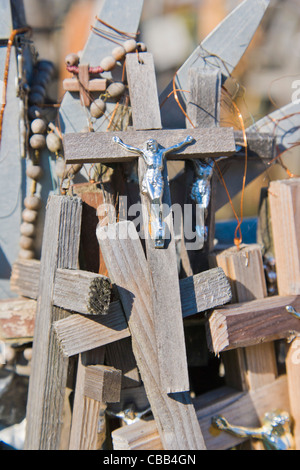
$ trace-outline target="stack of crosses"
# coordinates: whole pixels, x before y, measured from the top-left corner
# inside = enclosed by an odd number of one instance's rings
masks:
[[[149,232],[151,207],[148,199],[142,192],[137,194],[142,204],[142,221],[145,245],[141,240],[132,221],[99,220],[97,235],[101,251],[97,246],[92,255],[101,259],[97,271],[79,269],[79,246],[90,237],[92,227],[83,222],[85,214],[105,200],[102,192],[50,197],[47,204],[41,261],[16,261],[11,278],[11,287],[33,311],[28,315],[27,336],[31,336],[34,322],[33,352],[27,410],[26,449],[103,449],[107,440],[105,419],[110,403],[121,403],[123,421],[132,424],[113,430],[111,437],[114,450],[160,449],[177,450],[228,449],[241,443],[245,438],[211,430],[213,416],[221,413],[233,424],[258,428],[265,413],[276,408],[291,412],[295,423],[295,442],[299,441],[298,373],[295,369],[295,340],[287,357],[287,374],[278,376],[274,341],[295,335],[300,329],[299,320],[286,311],[287,304],[297,309],[297,226],[295,213],[297,181],[280,182],[269,192],[275,195],[275,204],[270,198],[280,295],[268,299],[264,276],[261,248],[257,245],[234,247],[220,253],[213,253],[213,206],[211,212],[209,237],[201,253],[181,253],[188,275],[179,279],[171,206],[172,200],[166,163],[162,173],[164,183],[163,202],[167,210],[163,218],[169,237],[159,250]],[[194,142],[180,149],[168,151],[168,159],[190,161],[235,156],[240,135],[229,128],[218,128],[221,90],[221,71],[197,69],[188,64],[191,91],[189,115],[196,109],[193,128],[163,129],[158,98],[153,58],[150,52],[126,55],[126,74],[132,111],[132,129],[124,132],[67,133],[63,139],[66,163],[124,163],[138,159],[138,177],[141,186],[147,167],[143,159],[116,145],[112,136],[117,136],[132,147],[141,149],[147,140],[154,139],[164,148],[169,149],[191,135]],[[208,347],[217,355],[221,354],[225,367],[226,386],[191,399],[183,323],[183,319],[198,313],[206,324]],[[277,232],[279,252],[292,254],[288,269],[282,266],[276,246]],[[144,413],[125,408],[132,401],[139,410],[152,411],[149,420],[140,419]],[[67,414],[66,398],[70,389],[74,391],[73,407]],[[260,136],[256,133],[251,142],[271,142],[272,136]],[[211,270],[198,265],[204,254],[211,264]],[[288,275],[293,266],[292,284],[296,289],[289,291]],[[127,28],[131,31],[138,25],[135,17]],[[189,181],[191,169],[187,162],[185,176]],[[203,108],[204,91],[211,97]],[[287,227],[281,221],[280,216],[289,218]],[[107,5],[100,13],[104,20],[107,12]],[[280,208],[288,204],[289,212]]]

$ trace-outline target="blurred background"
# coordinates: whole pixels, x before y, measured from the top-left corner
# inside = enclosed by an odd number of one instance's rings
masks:
[[[241,86],[241,91],[237,103],[242,113],[246,127],[275,109],[289,103],[295,90],[292,85],[300,78],[300,0],[272,0],[264,18],[246,53],[233,74]],[[235,0],[145,0],[143,13],[140,26],[141,40],[147,44],[148,50],[153,54],[156,68],[159,93],[169,83],[178,69],[196,47],[241,1]],[[102,0],[24,0],[27,20],[33,31],[34,43],[41,59],[45,58],[54,62],[57,71],[56,78],[51,85],[50,94],[51,98],[60,102],[63,96],[62,81],[67,75],[65,68],[64,59],[67,53],[80,51],[84,47],[96,14],[100,12]],[[261,186],[268,186],[269,180],[287,178],[287,173],[279,164],[271,167],[263,175],[247,186],[244,203],[244,215],[248,217],[257,216]],[[290,172],[296,175],[300,174],[299,147],[287,152],[282,160]],[[233,218],[231,206],[227,204],[216,214],[217,220]],[[232,199],[236,210],[240,210],[240,194]],[[226,111],[226,103],[222,103],[224,113]]]

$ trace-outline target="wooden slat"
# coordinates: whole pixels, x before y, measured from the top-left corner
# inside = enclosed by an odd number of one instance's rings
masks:
[[[108,314],[104,317],[89,317],[75,314],[63,320],[54,323],[54,328],[61,348],[64,355],[69,357],[116,341],[129,337],[130,335],[124,315],[120,315],[120,304],[112,303]]]
[[[218,354],[222,351],[254,345],[259,343],[272,341],[278,339],[288,338],[300,332],[300,322],[286,311],[286,306],[291,305],[298,311],[300,307],[300,297],[296,296],[276,296],[267,298],[231,305],[215,310],[210,317],[207,326],[209,338],[209,345],[212,351]]]
[[[238,425],[242,425],[248,427],[256,427],[261,425],[261,421],[265,413],[275,409],[285,409],[289,412],[289,405],[287,380],[286,376],[282,376],[273,382],[256,390],[247,392],[237,392],[227,387],[209,392],[201,396],[194,401],[198,420],[201,427],[206,445],[208,450],[227,450],[243,442],[245,439],[236,437],[224,432],[220,432],[212,428],[211,421],[213,417],[220,414],[225,416],[228,421]],[[145,449],[156,450],[162,450],[162,445],[155,421],[141,421],[130,426],[117,429],[112,434],[114,450],[141,450]]]
[[[69,450],[100,450],[106,438],[105,425],[105,418],[106,404],[85,396],[85,378],[86,366],[103,364],[105,355],[105,348],[101,347],[93,350],[79,356],[78,360],[77,369],[75,390],[70,435]]]
[[[81,314],[94,315],[104,314],[108,312],[110,302],[111,284],[109,279],[105,276],[87,271],[75,270],[70,270],[58,268],[56,271],[54,283],[53,302],[56,306]],[[36,260],[19,260],[13,264],[11,279],[11,290],[19,295],[31,298],[36,299],[38,295],[38,282],[40,270],[40,262]]]
[[[116,283],[132,336],[132,346],[146,391],[165,449],[204,449],[201,431],[197,422],[194,409],[187,392],[170,395],[162,391],[160,384],[159,368],[157,360],[156,342],[151,311],[151,302],[150,279],[147,264],[140,240],[139,240],[133,223],[127,222],[121,222],[117,224],[98,229],[97,234],[100,246],[112,281]],[[136,239],[129,239],[128,230],[134,235]]]
[[[34,300],[15,298],[17,299],[0,300],[0,340],[7,342],[10,341],[14,341],[18,343],[25,342],[29,342],[33,339],[36,310],[36,303]]]
[[[169,160],[182,160],[196,158],[214,158],[220,156],[229,156],[234,154],[236,149],[233,130],[230,128],[220,128],[218,129],[201,129],[159,130],[146,131],[128,131],[124,132],[118,131],[112,134],[119,137],[126,143],[130,143],[130,145],[141,148],[150,137],[158,141],[159,144],[166,148],[184,140],[189,134],[196,140],[193,144],[185,147],[177,154],[173,152],[167,155]],[[101,162],[106,163],[131,161],[137,158],[135,155],[128,153],[122,149],[113,142],[111,133],[79,133],[73,134],[66,134],[63,139],[64,151],[65,158],[67,163],[92,163]]]
[[[48,202],[40,270],[40,277],[36,319],[34,336],[32,366],[29,387],[27,409],[27,428],[25,444],[25,449],[57,449],[59,445],[63,400],[67,377],[68,361],[61,353],[52,328],[53,322],[68,315],[65,311],[53,306],[52,294],[54,285],[54,276],[57,268],[77,268],[78,264],[81,218],[81,199],[57,196],[51,196]]]
[[[175,242],[171,204],[167,165],[165,161],[163,171],[164,187],[162,197],[164,208],[163,222],[169,232],[165,239],[163,249],[159,250],[155,247],[154,242],[149,233],[151,207],[151,203],[147,195],[141,194],[143,221],[144,230],[147,234],[146,241],[147,260],[149,269],[151,286],[150,290],[151,294],[150,300],[157,347],[158,360],[160,375],[160,385],[168,393],[175,393],[189,390],[189,382],[182,314]],[[149,129],[152,134],[152,128],[161,128],[160,112],[153,57],[150,53],[138,55],[131,55],[126,63],[126,69],[129,80],[129,92],[132,105],[139,105],[139,109],[133,117],[133,127],[140,129]],[[138,173],[141,188],[143,181],[147,167],[143,159],[138,160]],[[178,143],[177,139],[171,145]],[[139,104],[144,100],[144,105]]]
[[[120,397],[122,376],[122,372],[112,367],[101,365],[88,365],[85,369],[84,395],[94,400],[104,403],[115,403],[120,401]]]
[[[300,293],[300,252],[299,247],[300,219],[300,178],[292,178],[288,180],[275,181],[270,184],[269,191],[269,198],[274,249],[276,263],[277,283],[279,295],[291,295]],[[286,365],[289,387],[289,392],[291,411],[294,422],[294,433],[296,450],[300,450],[300,379],[298,354],[299,348],[299,327],[297,328],[298,334],[294,341],[290,343],[286,361]],[[295,304],[294,307],[298,313],[300,306]]]
[[[149,53],[139,53],[139,55],[133,54],[128,54],[126,58],[126,69],[128,84],[130,92],[130,97],[133,119],[133,126],[135,130],[156,129],[161,129],[161,123],[160,110],[159,106],[154,64],[152,55]]]

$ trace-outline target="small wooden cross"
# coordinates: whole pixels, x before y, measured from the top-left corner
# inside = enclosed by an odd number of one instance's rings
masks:
[[[79,92],[81,104],[86,107],[90,105],[92,100],[91,95],[92,92],[102,92],[106,90],[107,84],[107,80],[102,78],[96,78],[90,79],[89,64],[78,64],[78,77],[66,78],[63,82],[63,87],[65,91],[74,92]]]

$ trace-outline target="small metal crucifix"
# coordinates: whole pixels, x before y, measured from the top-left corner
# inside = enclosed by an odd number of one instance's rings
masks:
[[[162,205],[164,186],[164,178],[162,172],[164,167],[166,155],[172,151],[180,150],[185,146],[192,143],[194,139],[192,136],[188,136],[185,140],[169,148],[162,148],[155,139],[148,139],[142,149],[125,144],[120,138],[115,136],[112,140],[125,149],[142,156],[146,164],[146,171],[143,178],[141,190],[142,194],[147,195],[150,200],[151,208],[151,236],[154,238],[155,248],[164,248],[165,229],[163,221],[163,214]]]

